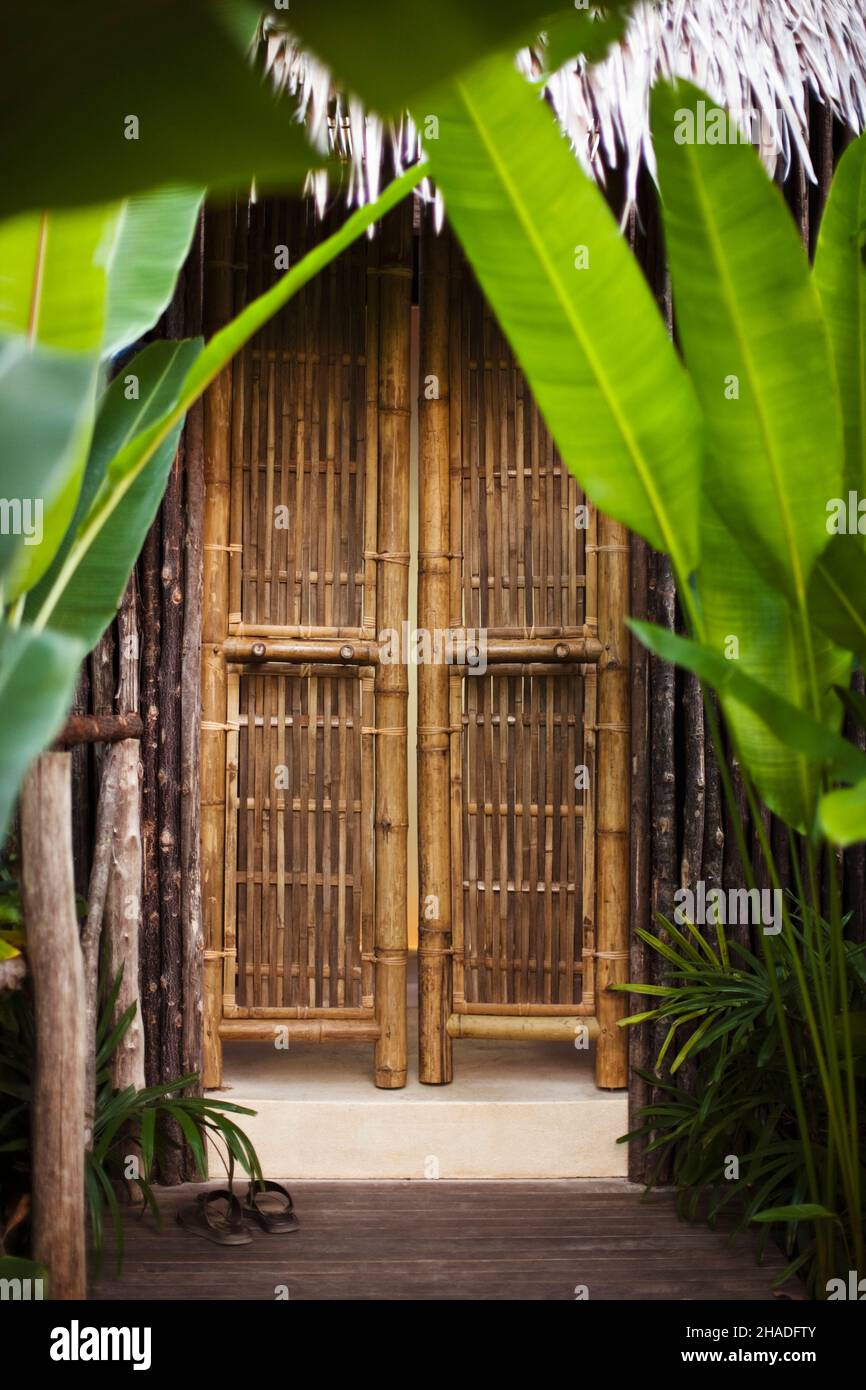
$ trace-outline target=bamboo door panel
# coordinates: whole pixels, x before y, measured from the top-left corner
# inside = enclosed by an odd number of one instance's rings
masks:
[[[583,763],[583,682],[572,676],[489,676],[465,679],[462,712],[463,996],[467,1003],[577,1005],[582,997],[583,791],[576,790],[574,769]]]
[[[372,801],[373,739],[361,730],[371,724],[372,676],[341,670],[332,674],[240,673],[230,677],[229,698],[237,700],[237,794],[229,808],[236,836],[228,891],[237,905],[237,1005],[239,1009],[312,1010],[373,1008]]]
[[[240,357],[244,407],[234,423],[232,522],[234,531],[232,631],[293,634],[307,630],[357,634],[364,625],[364,585],[375,591],[371,562],[368,483],[375,483],[376,459],[367,467],[368,387],[375,390],[375,371],[368,384],[366,300],[369,249],[362,241],[311,282],[266,327]],[[280,273],[273,268],[273,247],[287,244],[292,264],[327,233],[309,204],[270,202],[251,206],[249,297],[267,288]]]
[[[372,667],[306,660],[304,643],[339,638],[371,639],[375,634],[376,456],[368,446],[370,402],[376,400],[376,371],[368,372],[368,336],[375,317],[367,312],[369,245],[361,242],[317,277],[254,339],[237,360],[233,394],[229,639],[261,639],[260,647],[289,638],[301,649],[293,663],[230,661],[228,669],[224,1018],[371,1019],[374,1011],[374,695]],[[243,242],[249,249],[247,299],[264,291],[282,271],[274,265],[275,249],[288,246],[291,264],[327,232],[309,203],[272,201],[251,205]]]
[[[452,403],[452,626],[486,631],[487,637],[528,642],[527,661],[489,667],[483,676],[461,671],[452,675],[452,863],[458,867],[452,904],[454,927],[454,1008],[456,1012],[589,1014],[593,1007],[594,893],[594,814],[593,787],[597,676],[593,665],[555,665],[532,657],[532,642],[595,635],[595,527],[578,484],[561,460],[511,351],[465,264],[461,264],[452,284],[451,372],[460,389]]]

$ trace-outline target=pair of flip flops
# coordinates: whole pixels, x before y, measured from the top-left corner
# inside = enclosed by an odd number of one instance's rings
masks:
[[[250,1244],[252,1239],[247,1228],[249,1224],[257,1224],[268,1234],[283,1234],[296,1230],[299,1224],[293,1210],[292,1198],[286,1189],[276,1182],[251,1182],[242,1204],[230,1188],[215,1190],[199,1194],[195,1202],[180,1209],[177,1214],[177,1222],[185,1229],[221,1245],[234,1246]]]

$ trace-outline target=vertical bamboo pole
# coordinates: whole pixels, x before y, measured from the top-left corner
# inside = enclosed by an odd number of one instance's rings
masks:
[[[408,832],[407,729],[408,680],[405,662],[378,663],[375,680],[376,700],[376,906],[375,910],[376,1006],[380,1035],[376,1045],[375,1076],[377,1087],[393,1089],[405,1086],[407,1073],[406,984],[408,945],[407,892],[407,836]],[[381,228],[379,371],[378,630],[401,633],[408,607],[410,417],[410,310],[412,259],[411,206],[403,205],[386,218]]]
[[[219,375],[204,397],[204,475],[202,675],[201,821],[202,913],[205,948],[204,993],[203,1085],[207,1088],[219,1087],[222,1077],[222,1060],[218,1029],[221,1012],[221,952],[223,948],[226,732],[226,668],[221,645],[227,633],[229,587],[228,544],[229,537],[231,392],[232,375],[230,366]],[[205,320],[209,334],[225,324],[232,314],[232,263],[234,209],[230,207],[207,211],[205,229]]]
[[[611,991],[610,985],[627,980],[630,898],[629,875],[630,772],[630,694],[629,639],[626,623],[630,577],[628,534],[624,526],[603,516],[599,517],[598,611],[599,635],[605,649],[599,665],[598,692],[598,746],[597,826],[598,846],[597,963],[597,1010],[600,1029],[596,1057],[596,1082],[602,1088],[626,1087],[628,1080],[628,1041],[624,1030],[616,1025],[627,1012],[627,995]]]
[[[449,669],[443,660],[421,663],[418,674],[418,827],[420,890],[419,933],[419,1078],[425,1084],[443,1084],[452,1080],[452,1044],[446,1028],[451,1006],[450,710]],[[448,629],[450,600],[450,510],[449,243],[445,234],[437,236],[430,217],[424,223],[421,268],[419,447],[419,552],[418,627],[430,633],[430,651],[438,650],[438,637]]]
[[[33,1256],[49,1270],[51,1298],[80,1299],[86,1298],[84,1145],[86,1036],[84,973],[76,918],[71,823],[71,760],[68,754],[51,753],[40,756],[27,774],[21,797],[22,889],[27,928],[27,952],[34,996],[36,1053],[32,1108],[33,1152]]]

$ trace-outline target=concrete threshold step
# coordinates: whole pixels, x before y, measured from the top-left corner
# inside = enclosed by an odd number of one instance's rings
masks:
[[[627,1170],[627,1149],[615,1141],[628,1129],[626,1091],[608,1092],[595,1088],[592,1055],[558,1043],[465,1041],[454,1045],[454,1083],[443,1087],[420,1085],[413,1059],[406,1089],[382,1092],[373,1085],[372,1047],[294,1045],[285,1052],[263,1043],[235,1043],[224,1046],[224,1089],[210,1093],[257,1111],[238,1120],[257,1148],[265,1173],[301,1180],[467,1180],[623,1178]],[[219,1177],[223,1170],[215,1155],[210,1176]]]

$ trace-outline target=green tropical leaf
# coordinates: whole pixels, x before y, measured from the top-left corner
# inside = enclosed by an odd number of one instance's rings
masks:
[[[731,696],[751,710],[788,746],[823,764],[829,775],[841,781],[857,782],[866,776],[866,756],[840,736],[741,670],[736,660],[730,660],[698,643],[646,622],[630,620],[629,625],[641,641],[658,656],[690,670],[724,697]]]
[[[798,1203],[768,1209],[753,1215],[751,1219],[755,1222],[769,1223],[810,1220],[838,1220],[838,1216],[834,1213],[821,1205],[813,1203]]]
[[[832,791],[822,796],[819,807],[819,822],[822,830],[834,844],[846,847],[866,840],[866,779],[850,788]]]
[[[848,650],[857,654],[861,661],[866,661],[866,551],[860,534],[838,534],[832,538],[813,570],[808,589],[808,609],[815,625]]]
[[[617,0],[614,4],[609,2],[603,7],[563,9],[544,20],[545,45],[541,55],[547,74],[554,73],[568,61],[580,55],[588,62],[597,62],[605,57],[611,44],[623,38],[634,0]]]
[[[89,439],[91,404],[96,378],[95,360],[82,354],[61,352],[30,345],[24,337],[0,338],[0,509],[0,580],[13,571],[7,582],[5,600],[14,599],[26,584],[28,576],[46,568],[68,522],[68,500],[65,495]]]
[[[248,188],[253,177],[262,186],[301,188],[308,170],[324,161],[307,143],[291,97],[275,98],[271,84],[257,73],[247,57],[258,8],[232,0],[117,5],[116,0],[89,0],[86,5],[44,0],[39,9],[38,41],[34,41],[33,14],[25,5],[13,6],[4,16],[3,50],[0,62],[5,175],[0,188],[0,213],[103,202],[168,184],[236,190]]]
[[[74,513],[89,444],[99,353],[104,334],[109,263],[117,227],[119,207],[112,205],[45,213],[30,213],[0,222],[0,331],[26,340],[32,349],[50,349],[78,355],[78,396],[69,394],[77,372],[71,365],[66,370],[66,390],[61,382],[39,400],[30,395],[12,405],[10,426],[16,433],[43,432],[42,412],[51,418],[54,440],[61,434],[66,442],[57,454],[50,485],[40,494],[43,514],[43,540],[36,548],[18,550],[14,578],[8,585],[7,602],[37,582],[50,563]],[[7,456],[13,490],[4,495],[19,497],[23,486],[32,487],[28,455],[18,447]],[[38,374],[44,368],[20,365],[16,371],[39,389]],[[56,379],[60,369],[55,361],[53,372]]]
[[[0,331],[22,335],[43,346],[97,354],[103,340],[108,269],[117,225],[119,207],[112,205],[45,213],[30,213],[0,222]]]
[[[801,627],[785,596],[770,586],[758,572],[735,535],[728,530],[707,497],[702,520],[703,547],[698,579],[703,644],[720,654],[735,640],[738,659],[730,663],[800,710],[811,711],[812,697],[809,656],[804,649]],[[803,747],[792,748],[747,704],[730,695],[722,700],[724,715],[736,738],[739,752],[764,802],[788,824],[801,830],[812,824],[822,771],[821,762],[809,757]],[[835,647],[820,631],[811,632],[811,653],[819,674],[819,697],[822,723],[835,733],[840,729],[842,709],[830,686],[848,680],[851,656]]]
[[[866,729],[866,698],[860,693],[843,686],[835,686],[835,692],[842,703],[861,729]]]
[[[132,569],[160,503],[179,438],[183,417],[179,418],[114,508],[107,506],[102,510],[103,524],[95,529],[88,545],[79,549],[79,562],[73,570],[66,566],[69,552],[83,534],[85,517],[110,472],[112,460],[139,434],[168,413],[175,404],[191,366],[201,350],[201,340],[153,343],[138,354],[110,384],[100,405],[88,466],[75,520],[50,572],[30,597],[27,610],[35,623],[77,637],[90,651],[113,618]],[[130,383],[134,383],[136,394],[129,400]]]
[[[844,153],[836,170],[821,224],[815,255],[814,278],[825,316],[842,399],[846,458],[844,487],[866,495],[866,135],[862,135]]]
[[[445,197],[450,220],[466,250],[485,293],[513,347],[565,461],[599,507],[671,554],[682,574],[696,564],[701,443],[698,407],[647,285],[598,187],[583,174],[537,92],[519,76],[508,58],[492,58],[438,94],[431,104],[439,119],[439,137],[428,144],[432,172]]]
[[[27,626],[14,630],[0,623],[0,708],[4,712],[0,724],[0,843],[5,836],[22,779],[31,761],[50,741],[60,728],[68,711],[79,666],[85,654],[82,644],[61,634],[35,631]]]
[[[742,142],[707,144],[690,138],[689,117],[697,123],[699,102],[712,109],[714,103],[689,83],[661,84],[653,92],[653,122],[676,312],[685,357],[703,407],[708,428],[705,488],[736,539],[747,549],[755,568],[805,612],[807,578],[826,543],[826,501],[840,489],[843,453],[840,403],[826,330],[804,250],[780,192],[768,178],[754,149]]]
[[[181,188],[157,189],[128,199],[121,205],[109,270],[106,322],[102,350],[104,356],[113,355],[137,340],[154,325],[171,300],[178,273],[188,254],[203,196],[201,190]]]

